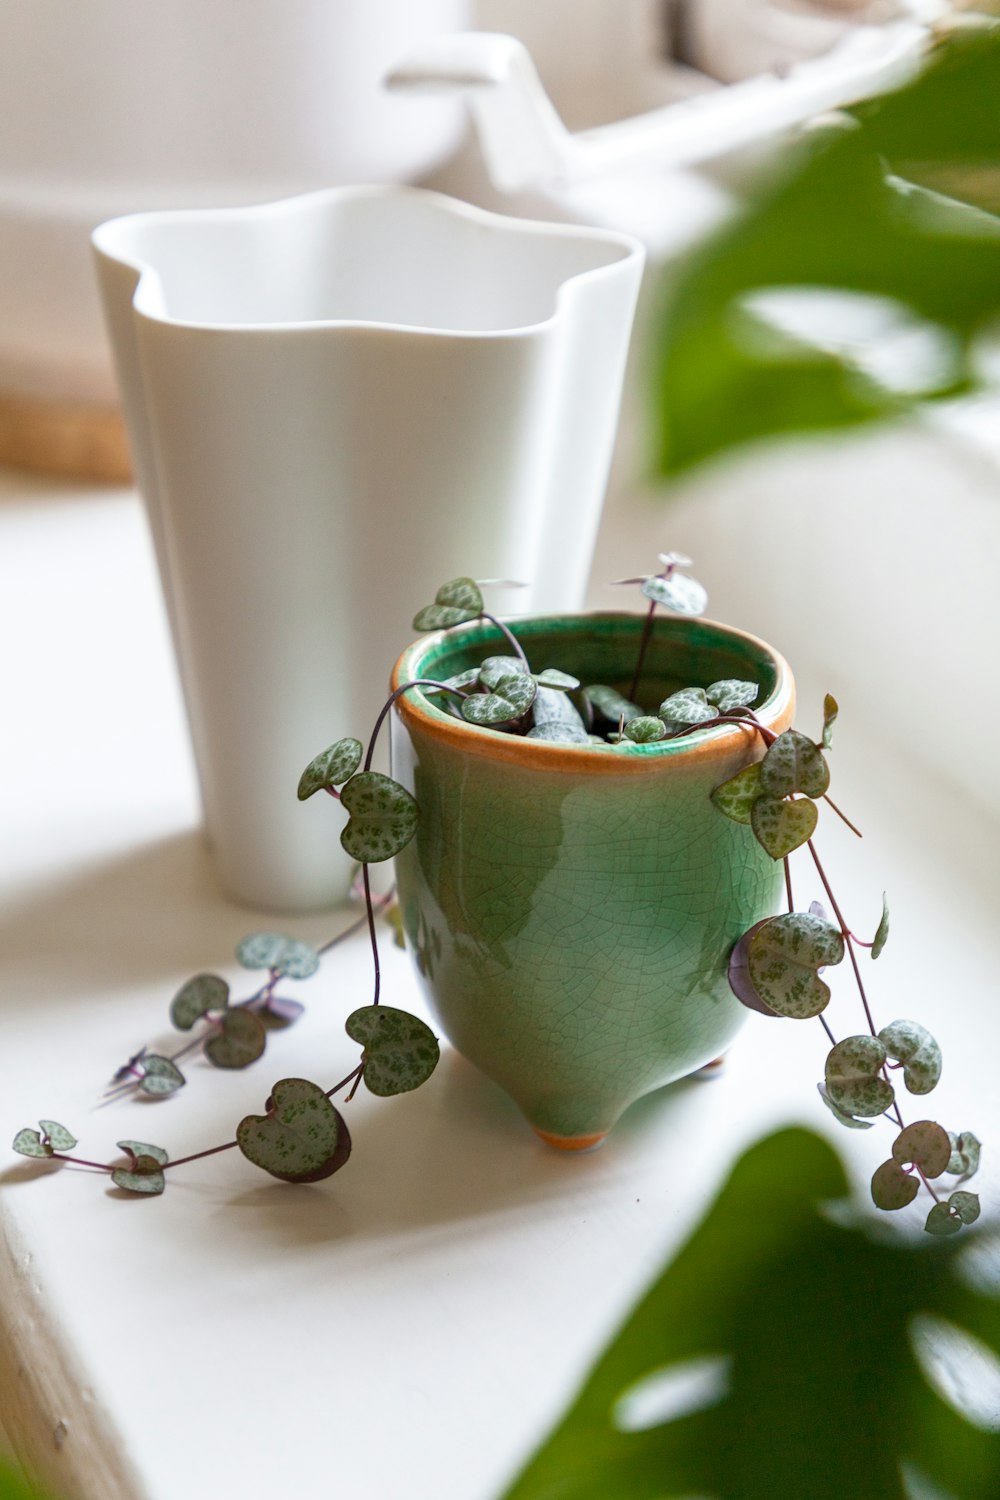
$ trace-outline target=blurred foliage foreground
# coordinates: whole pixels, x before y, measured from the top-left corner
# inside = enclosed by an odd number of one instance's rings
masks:
[[[980,383],[990,351],[987,329],[1000,307],[1000,27],[982,18],[974,28],[951,31],[934,45],[921,76],[900,90],[865,103],[831,123],[819,123],[784,160],[784,169],[748,193],[743,209],[724,229],[664,277],[664,309],[657,359],[657,465],[668,476],[754,439],[871,421],[905,409],[915,401],[962,394]]]
[[[507,1494],[505,1500],[976,1500],[1000,1496],[1000,1301],[997,1295],[997,1241],[983,1230],[964,1243],[907,1239],[823,1208],[849,1192],[843,1169],[831,1147],[815,1134],[791,1128],[765,1139],[741,1158],[707,1218],[634,1311],[594,1368],[565,1417]]]

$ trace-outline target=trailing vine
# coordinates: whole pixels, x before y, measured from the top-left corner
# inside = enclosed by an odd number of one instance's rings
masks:
[[[754,715],[759,684],[735,679],[681,688],[654,707],[637,703],[657,609],[698,616],[708,603],[703,585],[681,570],[690,560],[667,552],[656,573],[618,582],[638,587],[648,602],[628,694],[608,684],[587,684],[553,666],[535,672],[513,630],[486,611],[480,584],[465,576],[446,583],[414,620],[415,630],[446,630],[479,619],[491,626],[508,649],[447,680],[417,678],[394,689],[378,714],[365,749],[357,738],[338,739],[309,762],[298,783],[300,801],[324,791],[348,814],[339,839],[359,866],[364,916],[319,948],[272,932],[251,934],[235,950],[240,966],[268,976],[250,996],[232,1004],[227,980],[209,972],[191,977],[170,1001],[170,1020],[179,1031],[197,1033],[172,1054],[142,1048],[114,1073],[109,1101],[133,1092],[164,1099],[185,1085],[178,1060],[197,1049],[217,1068],[246,1068],[265,1051],[268,1029],[288,1025],[303,1006],[277,993],[282,981],[306,979],[318,969],[322,957],[352,932],[367,926],[372,955],[372,1001],[348,1015],[345,1031],[361,1048],[360,1061],[330,1089],[303,1078],[282,1078],[271,1088],[262,1113],[241,1119],[231,1140],[172,1161],[163,1147],[130,1139],[119,1140],[120,1162],[98,1162],[75,1156],[76,1137],[51,1119],[17,1133],[13,1149],[25,1156],[72,1163],[109,1175],[114,1185],[132,1194],[159,1195],[171,1169],[234,1149],[276,1178],[301,1183],[320,1181],[340,1170],[351,1156],[351,1133],[332,1099],[345,1090],[348,1104],[361,1084],[381,1098],[408,1092],[428,1081],[439,1059],[438,1039],[419,1017],[383,1004],[377,916],[388,904],[373,898],[368,867],[396,856],[417,833],[421,809],[405,786],[371,767],[380,732],[393,705],[415,687],[439,698],[444,711],[469,724],[532,740],[615,752],[738,722],[763,743],[764,753],[711,793],[718,812],[746,828],[768,856],[784,866],[787,912],[756,923],[737,943],[728,960],[729,985],[742,1004],[768,1017],[818,1018],[830,1044],[819,1095],[841,1126],[863,1131],[884,1115],[896,1130],[889,1158],[872,1175],[871,1198],[880,1209],[897,1210],[911,1203],[923,1186],[934,1201],[924,1225],[930,1233],[950,1235],[980,1216],[978,1196],[959,1188],[942,1198],[933,1183],[945,1173],[964,1181],[977,1170],[981,1145],[971,1132],[952,1133],[931,1119],[904,1122],[890,1072],[901,1072],[905,1090],[918,1097],[932,1092],[941,1074],[941,1048],[921,1024],[902,1018],[877,1029],[862,975],[859,949],[877,961],[889,934],[887,903],[872,939],[866,942],[849,929],[813,842],[821,801],[858,832],[829,796],[829,753],[838,706],[828,695],[818,741],[792,728],[776,735]],[[824,1014],[832,994],[821,973],[848,958],[868,1029],[836,1040]],[[790,855],[805,848],[834,916],[815,900],[804,912],[794,902]]]

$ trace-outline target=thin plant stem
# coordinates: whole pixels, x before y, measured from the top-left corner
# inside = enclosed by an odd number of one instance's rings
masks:
[[[836,1046],[836,1040],[832,1031],[824,1015],[821,1013],[818,1017],[825,1032],[832,1046]]]
[[[637,660],[628,694],[630,701],[635,702],[647,650],[651,639],[657,605],[656,600],[651,600],[646,613],[640,638]]]
[[[366,772],[370,771],[379,732],[389,711],[400,696],[410,689],[418,687],[431,687],[451,693],[464,700],[470,694],[434,679],[416,679],[402,685],[392,693],[380,711],[371,734],[363,770]]]
[[[502,621],[483,610],[481,613],[480,618],[494,626],[504,637],[526,669],[530,670],[528,660],[523,648],[511,631]]]
[[[52,1152],[47,1158],[51,1160],[59,1160],[108,1173],[116,1170],[108,1163],[99,1163],[58,1152]]]
[[[789,857],[786,855],[783,860],[788,911],[791,915],[795,910]]]
[[[239,1143],[236,1139],[198,1152],[164,1163],[160,1170],[164,1171],[237,1148]],[[363,1065],[359,1065],[342,1080],[326,1092],[326,1097],[330,1098],[338,1092],[363,1071]],[[272,1115],[274,1110],[268,1110],[267,1114]],[[104,1167],[103,1170],[114,1170],[109,1167]],[[90,1163],[84,1163],[88,1165],[98,1165]],[[69,1160],[74,1158],[63,1158]]]
[[[831,808],[835,813],[858,838],[863,838],[863,834],[853,823],[832,799],[827,794],[823,794],[823,799]]]
[[[867,997],[851,933],[846,923],[812,840],[806,843],[840,927],[854,971],[855,977],[869,1027],[872,1036],[877,1036],[877,1031]]]
[[[378,1006],[380,998],[381,977],[378,944],[370,883],[368,862],[363,862],[362,867],[362,874],[367,917],[374,967],[374,993],[372,1004]]]

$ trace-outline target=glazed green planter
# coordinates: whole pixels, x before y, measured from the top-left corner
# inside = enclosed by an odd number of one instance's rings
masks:
[[[589,748],[548,744],[461,723],[439,706],[443,700],[415,689],[398,700],[393,726],[393,774],[412,791],[421,809],[417,836],[397,858],[397,878],[406,935],[432,1011],[453,1046],[511,1094],[536,1132],[553,1145],[575,1150],[597,1145],[632,1101],[715,1060],[729,1045],[747,1012],[731,994],[726,975],[729,952],[744,930],[776,909],[783,868],[764,853],[748,829],[721,815],[710,802],[711,790],[764,752],[760,737],[746,726],[699,731],[674,742]],[[791,722],[795,690],[787,663],[761,641],[711,622],[664,616],[656,624],[638,702],[653,709],[677,688],[737,677],[761,684],[757,713],[776,732]],[[627,691],[642,629],[641,615],[592,615],[520,621],[513,626],[535,671],[550,666]],[[415,678],[447,678],[507,648],[492,627],[479,621],[420,639],[397,662],[392,687]]]

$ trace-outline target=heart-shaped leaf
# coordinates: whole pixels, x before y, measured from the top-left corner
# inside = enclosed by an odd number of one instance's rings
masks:
[[[938,1123],[928,1120],[913,1122],[899,1133],[892,1147],[892,1158],[899,1164],[914,1163],[928,1179],[938,1178],[946,1169],[951,1155],[951,1144],[947,1133]]]
[[[353,738],[347,737],[339,740],[323,751],[312,760],[303,772],[298,785],[297,796],[303,802],[320,790],[337,786],[354,775],[360,764],[363,751],[361,743]]]
[[[308,978],[318,969],[320,960],[317,950],[306,942],[279,934],[267,932],[259,932],[244,938],[236,948],[237,961],[244,967],[251,970],[266,969],[276,974],[298,979]],[[355,776],[354,781],[362,779]]]
[[[39,1123],[45,1141],[53,1150],[61,1152],[72,1150],[77,1144],[77,1138],[64,1126],[57,1121],[41,1119]]]
[[[771,796],[781,799],[799,791],[812,798],[822,797],[828,789],[830,780],[829,768],[819,748],[806,736],[795,730],[785,730],[770,746],[761,763],[761,787]]]
[[[933,1206],[928,1215],[925,1225],[926,1232],[938,1235],[949,1235],[960,1231],[963,1223],[962,1219],[956,1210],[947,1202],[938,1202]]]
[[[958,1135],[948,1132],[951,1149],[951,1154],[946,1170],[950,1174],[957,1175],[964,1178],[972,1176],[978,1170],[981,1152],[981,1143],[972,1132],[964,1132]]]
[[[168,1057],[154,1054],[145,1054],[140,1062],[143,1074],[137,1085],[141,1092],[152,1097],[162,1097],[170,1094],[183,1087],[186,1081],[183,1074]]]
[[[824,700],[824,716],[821,743],[822,749],[828,750],[831,746],[833,726],[838,716],[839,708],[837,701],[832,695],[826,694]]]
[[[369,1091],[381,1096],[389,1096],[413,1090],[425,1082],[436,1068],[440,1053],[438,1041],[428,1026],[416,1017],[404,1011],[382,1005],[362,1007],[347,1018],[345,1028],[349,1036],[364,1047],[364,1080]]]
[[[634,743],[641,744],[659,741],[666,737],[666,726],[661,718],[652,716],[640,716],[629,721],[624,728],[624,738]]]
[[[754,803],[761,794],[760,779],[760,764],[757,762],[747,766],[712,792],[711,799],[716,807],[735,822],[747,825],[751,824],[751,813]]]
[[[257,1013],[266,1029],[273,1030],[283,1029],[298,1020],[306,1009],[302,1003],[285,997],[271,996],[263,1007]]]
[[[734,679],[724,679],[710,685],[706,692],[706,696],[709,702],[715,705],[720,713],[726,713],[742,707],[748,707],[758,698],[760,689],[757,683]]]
[[[668,723],[687,726],[695,725],[717,717],[717,711],[714,705],[710,704],[703,689],[693,687],[680,690],[671,695],[660,704],[658,715]]]
[[[118,1147],[129,1155],[130,1167],[116,1169],[111,1175],[113,1183],[123,1190],[137,1194],[151,1196],[162,1194],[165,1187],[165,1176],[161,1169],[168,1160],[167,1153],[161,1148],[143,1142],[124,1140],[117,1143]]]
[[[582,718],[571,698],[565,692],[539,687],[532,705],[533,728],[529,732],[529,738],[548,738],[563,743],[588,743],[588,737]]]
[[[174,1027],[187,1032],[200,1017],[211,1011],[222,1011],[229,1005],[229,984],[217,974],[204,973],[196,976],[186,982],[175,995],[170,1005],[170,1017]]]
[[[956,1191],[951,1194],[948,1200],[948,1206],[957,1213],[962,1223],[971,1224],[979,1218],[981,1210],[980,1200],[977,1194],[964,1191]]]
[[[773,859],[780,860],[808,841],[814,832],[818,819],[818,812],[814,803],[806,798],[787,802],[765,794],[757,797],[751,808],[750,823],[757,841]]]
[[[266,1046],[266,1030],[261,1017],[244,1007],[238,1007],[226,1011],[220,1022],[220,1031],[206,1041],[204,1051],[209,1060],[214,1066],[225,1069],[240,1069],[246,1067],[262,1055]]]
[[[445,584],[437,591],[434,604],[425,607],[414,617],[413,628],[419,631],[443,629],[477,618],[483,612],[483,597],[477,584],[472,578],[460,577]]]
[[[500,682],[511,676],[520,675],[530,675],[526,664],[517,656],[494,655],[486,658],[478,670],[478,683],[488,691],[492,691]]]
[[[476,686],[479,679],[479,667],[473,667],[445,679],[441,686],[426,685],[423,689],[424,693],[428,695],[439,694],[447,688],[451,688],[460,691],[465,691]]]
[[[63,1126],[57,1122],[49,1120],[39,1120],[40,1131],[28,1128],[20,1130],[16,1135],[13,1142],[13,1151],[29,1157],[42,1159],[49,1158],[54,1151],[63,1152],[70,1150],[77,1144],[77,1139]]]
[[[877,1038],[863,1035],[845,1038],[831,1049],[826,1062],[825,1081],[829,1095],[842,1111],[853,1116],[873,1118],[885,1112],[894,1103],[893,1087],[879,1074],[886,1060],[885,1048]]]
[[[560,721],[546,721],[539,725],[533,726],[524,738],[536,741],[567,745],[588,745],[591,739],[584,730]]]
[[[392,778],[376,772],[362,772],[347,783],[342,794],[342,803],[351,816],[341,835],[342,846],[355,859],[363,863],[381,862],[392,857],[408,844],[415,834],[419,818],[419,809],[415,800],[408,791]]]
[[[633,703],[612,687],[600,683],[584,688],[585,694],[595,711],[616,726],[624,717],[625,722],[642,715],[643,710]]]
[[[347,1126],[322,1089],[308,1080],[293,1078],[276,1082],[266,1106],[267,1114],[246,1116],[237,1127],[237,1143],[244,1156],[254,1164],[281,1180],[296,1183],[316,1182],[329,1177],[345,1164],[350,1154],[351,1142]]]
[[[857,1119],[841,1110],[830,1097],[824,1084],[818,1084],[817,1088],[822,1100],[838,1122],[847,1128],[854,1129],[873,1129],[873,1121]]]
[[[510,722],[521,717],[533,703],[537,690],[536,683],[531,676],[518,673],[501,678],[489,693],[471,696],[462,702],[462,714],[466,721],[481,726],[491,726]]]
[[[47,1158],[51,1156],[51,1150],[46,1147],[39,1132],[30,1128],[24,1128],[15,1135],[13,1142],[13,1149],[16,1153],[35,1158]]]
[[[844,956],[844,939],[837,928],[808,913],[794,912],[763,921],[751,934],[747,948],[747,971],[750,983],[761,1002],[775,1014],[798,1019],[813,1017],[825,1009],[830,997],[829,987],[817,976],[820,968],[840,963]],[[849,1114],[866,1113],[848,1108],[836,1096],[834,1101]]]
[[[576,677],[553,668],[546,668],[534,676],[538,687],[560,692],[567,692],[574,691],[580,687],[579,681]]]
[[[907,1173],[895,1160],[888,1160],[877,1169],[871,1180],[871,1194],[873,1201],[878,1208],[889,1211],[898,1210],[910,1204],[917,1195],[920,1185],[919,1179],[914,1173]]]
[[[871,956],[873,960],[878,958],[883,950],[889,934],[890,924],[890,917],[888,903],[885,893],[883,893],[883,905],[881,918],[874,938],[871,950]]]
[[[708,602],[707,592],[697,580],[683,573],[674,572],[667,578],[648,576],[641,585],[641,591],[645,597],[679,614],[695,617],[704,613]]]
[[[897,1020],[880,1030],[879,1037],[886,1049],[888,1056],[904,1064],[904,1083],[910,1093],[921,1095],[931,1092],[940,1079],[942,1064],[941,1050],[935,1039],[923,1026],[909,1020]]]

